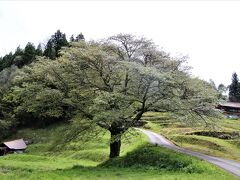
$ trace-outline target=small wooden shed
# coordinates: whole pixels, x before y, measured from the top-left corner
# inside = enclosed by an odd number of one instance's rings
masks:
[[[24,152],[27,147],[27,146],[23,139],[18,139],[16,140],[10,141],[1,143],[0,146],[0,156],[2,156],[9,153],[15,153],[13,152],[20,153]]]

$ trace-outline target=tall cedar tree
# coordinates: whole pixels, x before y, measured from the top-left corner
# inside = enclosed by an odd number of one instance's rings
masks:
[[[71,35],[70,40],[70,42],[74,42],[75,40],[74,35]]]
[[[39,43],[36,50],[36,55],[38,56],[42,56],[43,54],[42,46],[41,43]]]
[[[10,53],[4,56],[1,61],[0,70],[1,71],[6,68],[11,66],[13,63],[14,59],[14,55],[11,51]]]
[[[229,101],[236,102],[240,102],[240,85],[238,77],[236,73],[233,73],[232,78],[232,82],[230,86],[229,87]]]
[[[33,43],[28,42],[26,46],[25,46],[23,58],[24,60],[24,64],[22,65],[26,65],[29,64],[35,59],[36,53],[35,47]]]
[[[62,47],[67,46],[69,46],[69,44],[66,38],[66,35],[59,30],[57,30],[57,32],[53,35],[51,37],[47,43],[46,48],[44,52],[44,56],[49,57],[51,59],[55,59],[60,56],[60,52],[59,51]]]
[[[85,40],[84,36],[81,32],[78,36],[77,34],[75,41]]]
[[[24,50],[22,50],[18,47],[16,51],[15,51],[13,64],[14,64],[20,68],[24,66],[25,65],[30,64],[35,58],[36,54],[35,45],[34,47],[33,43],[28,42],[27,45],[26,45]]]

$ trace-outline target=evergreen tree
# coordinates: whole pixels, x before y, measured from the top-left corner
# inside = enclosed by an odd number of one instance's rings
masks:
[[[77,34],[75,41],[85,40],[84,36],[81,32],[78,36]]]
[[[43,55],[43,51],[42,48],[41,43],[39,43],[36,50],[36,55],[38,56],[42,56]]]
[[[56,57],[56,52],[53,46],[53,43],[49,40],[47,43],[46,47],[44,51],[43,55],[50,58],[51,59],[55,59]]]
[[[219,99],[226,100],[227,100],[227,94],[226,96],[227,87],[223,84],[219,84],[218,89],[217,87],[218,95]]]
[[[33,43],[28,42],[26,46],[25,47],[23,57],[23,62],[22,66],[19,67],[21,67],[25,65],[30,64],[35,58],[36,54],[35,45],[34,47]]]
[[[70,40],[70,42],[74,42],[75,40],[74,35],[71,35]]]
[[[56,51],[56,56],[59,57],[59,50],[62,48],[60,47],[66,46],[70,45],[69,44],[64,33],[60,32],[60,30],[56,30],[58,31],[52,36],[52,39],[53,45]]]
[[[19,48],[21,47],[19,45],[15,51],[14,56],[22,56],[24,53],[23,49]]]
[[[15,57],[14,56],[13,64],[19,67],[20,65],[21,63],[22,65],[24,51],[22,51],[24,50],[20,48],[20,47],[19,45],[15,51],[14,55]]]
[[[57,32],[53,35],[51,37],[48,42],[46,46],[46,48],[44,52],[44,55],[50,58],[51,59],[55,59],[60,56],[59,50],[63,47],[65,46],[69,46],[69,44],[66,38],[66,35],[59,30],[57,30]]]
[[[11,66],[13,63],[15,57],[11,51],[10,53],[6,55],[2,58],[1,65],[2,63],[1,67],[0,71],[1,71],[6,68]]]
[[[23,51],[19,46],[16,50],[14,54],[14,59],[13,64],[14,64],[20,68],[24,66],[25,65],[30,64],[35,58],[36,54],[36,50],[34,45],[33,44],[33,43],[28,42]]]
[[[230,86],[229,87],[229,101],[236,102],[240,102],[240,86],[238,77],[236,73],[233,73],[232,78],[232,82]]]

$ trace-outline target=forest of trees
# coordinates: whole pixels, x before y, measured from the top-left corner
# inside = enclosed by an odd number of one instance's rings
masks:
[[[193,119],[207,124],[206,117],[216,117],[217,113],[215,106],[219,99],[219,92],[208,82],[192,77],[189,73],[189,68],[186,64],[186,57],[172,57],[167,53],[158,49],[154,42],[145,38],[127,34],[119,34],[100,41],[85,41],[83,35],[71,36],[70,41],[66,40],[66,35],[58,30],[49,40],[44,48],[39,44],[36,49],[32,43],[28,43],[24,49],[18,47],[14,53],[10,53],[1,58],[0,63],[0,139],[21,127],[43,127],[55,122],[72,120],[76,116],[84,128],[90,127],[94,124],[109,131],[111,136],[110,147],[110,158],[119,156],[122,136],[129,128],[140,125],[143,113],[150,111],[163,111],[172,112],[183,121],[189,121]]]
[[[59,30],[57,30],[51,37],[47,43],[44,47],[40,42],[37,47],[29,41],[23,49],[19,45],[16,49],[15,52],[11,52],[0,58],[0,129],[1,135],[0,133],[0,138],[7,136],[10,132],[14,132],[18,126],[20,126],[26,122],[27,122],[29,118],[34,118],[29,115],[22,115],[22,117],[18,114],[13,111],[14,103],[6,103],[4,96],[9,91],[13,84],[13,80],[16,76],[19,71],[25,66],[29,65],[35,61],[39,57],[45,57],[53,60],[60,56],[60,49],[65,46],[65,47],[69,47],[71,42],[77,42],[85,39],[82,33],[78,34],[75,38],[73,34],[68,42],[67,38],[66,40],[66,35]],[[30,124],[42,124],[39,122],[30,122]]]
[[[51,37],[48,41],[45,47],[40,42],[36,48],[33,43],[29,42],[27,44],[22,50],[19,45],[16,49],[14,53],[11,52],[2,57],[0,57],[0,71],[13,65],[17,66],[19,68],[23,67],[24,65],[28,65],[36,59],[36,56],[43,56],[47,57],[51,59],[55,59],[60,56],[60,49],[65,46],[66,47],[70,46],[70,42],[76,42],[82,40],[84,40],[84,37],[82,33],[78,34],[75,38],[73,34],[68,42],[67,38],[66,40],[66,35],[59,30],[57,30]]]

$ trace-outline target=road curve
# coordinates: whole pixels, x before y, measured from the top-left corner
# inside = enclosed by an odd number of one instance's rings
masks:
[[[148,130],[145,130],[137,128],[135,129],[139,130],[148,136],[149,140],[150,143],[166,147],[175,151],[194,156],[209,162],[235,175],[240,177],[240,163],[235,161],[229,160],[224,159],[216,157],[203,154],[185,149],[177,146],[172,143],[164,137],[163,136]]]

